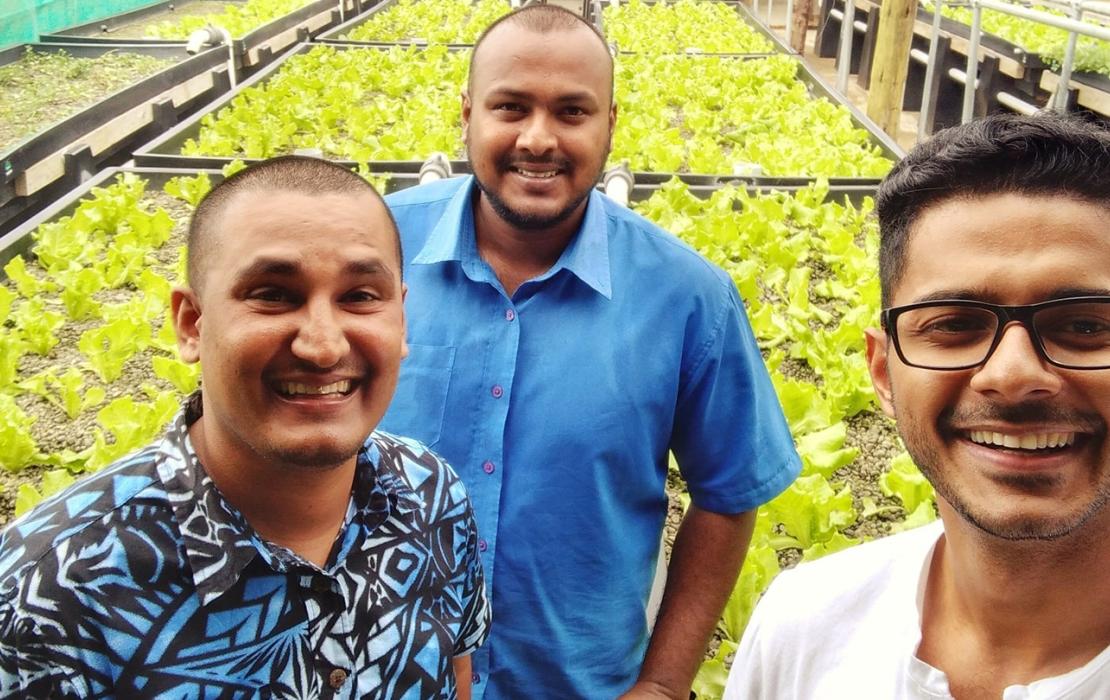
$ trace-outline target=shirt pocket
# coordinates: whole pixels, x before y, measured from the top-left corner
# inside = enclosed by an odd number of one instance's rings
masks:
[[[384,428],[390,432],[418,440],[432,448],[440,439],[445,416],[448,392],[455,354],[455,348],[450,346],[440,346],[409,344],[409,353],[402,363],[398,384],[391,404],[383,423]]]

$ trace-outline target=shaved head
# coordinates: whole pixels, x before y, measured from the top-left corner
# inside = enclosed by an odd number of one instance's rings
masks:
[[[221,234],[225,235],[221,220],[230,203],[242,192],[295,192],[312,195],[333,194],[348,194],[354,196],[370,194],[378,200],[385,212],[393,232],[398,254],[398,267],[401,268],[401,246],[397,227],[392,215],[379,194],[371,184],[355,173],[337,164],[317,158],[290,155],[272,158],[249,166],[224,180],[209,191],[195,209],[189,226],[187,242],[187,284],[198,293],[203,285],[206,262],[219,246]]]
[[[490,35],[503,25],[518,27],[539,34],[546,34],[558,32],[569,32],[586,29],[596,36],[600,51],[598,55],[607,62],[610,86],[610,103],[613,99],[613,59],[604,37],[594,25],[586,21],[576,13],[559,6],[543,4],[544,5],[528,5],[517,9],[503,16],[488,26],[478,38],[471,53],[468,77],[468,90],[472,91],[476,62],[482,46]]]

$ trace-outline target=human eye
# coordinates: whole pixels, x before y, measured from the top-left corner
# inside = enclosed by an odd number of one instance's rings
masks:
[[[1099,303],[1073,305],[1065,305],[1048,309],[1038,314],[1035,321],[1040,334],[1051,342],[1059,345],[1075,347],[1103,347],[1110,346],[1110,304]]]
[[[381,295],[375,290],[368,288],[359,288],[348,292],[343,295],[342,301],[346,303],[357,304],[369,304],[381,300]]]
[[[246,297],[248,300],[265,304],[276,304],[291,303],[293,300],[293,295],[287,290],[280,287],[272,286],[265,286],[252,289],[247,292]]]
[[[582,117],[587,115],[587,111],[583,108],[579,106],[569,106],[563,109],[563,113],[568,116],[573,117]]]
[[[522,114],[526,110],[522,104],[513,102],[502,102],[494,105],[493,110],[507,115]]]
[[[956,345],[976,342],[993,335],[996,324],[996,317],[989,311],[972,307],[942,306],[917,309],[907,313],[900,319],[900,332],[904,335],[909,335],[919,341],[939,345]]]

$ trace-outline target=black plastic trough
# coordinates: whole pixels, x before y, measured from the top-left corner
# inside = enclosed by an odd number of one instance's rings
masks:
[[[134,147],[161,133],[229,89],[225,54],[217,49],[190,56],[180,44],[171,46],[99,46],[53,43],[14,46],[0,53],[0,65],[18,60],[29,47],[37,52],[64,52],[74,57],[94,58],[110,52],[132,53],[175,59],[177,63],[135,83],[21,141],[0,155],[0,232],[7,230],[100,167],[117,159],[126,160]]]

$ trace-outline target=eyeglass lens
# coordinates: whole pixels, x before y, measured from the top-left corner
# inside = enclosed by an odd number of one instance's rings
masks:
[[[908,310],[897,317],[896,326],[901,351],[908,363],[937,368],[953,368],[981,364],[988,356],[997,332],[999,317],[989,309],[955,305],[937,305]],[[1053,362],[1076,367],[1110,366],[1110,303],[1077,302],[1044,307],[1032,315],[1032,323],[1040,337],[1045,355]]]

